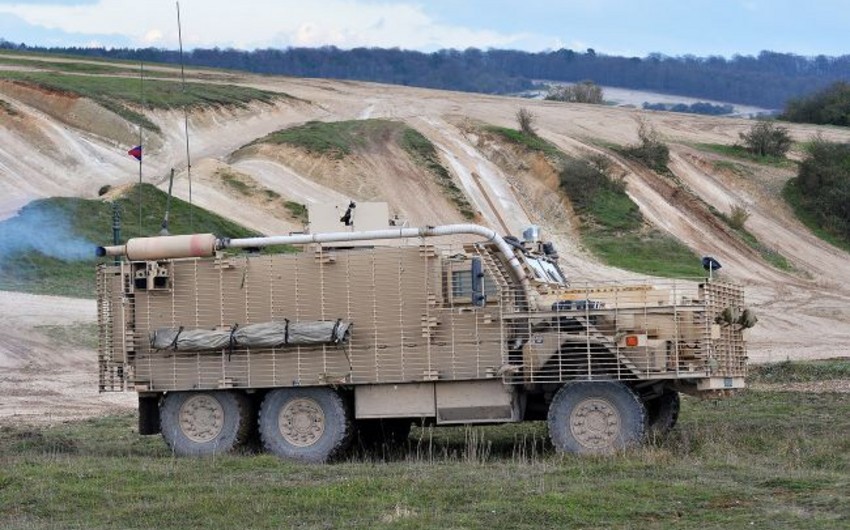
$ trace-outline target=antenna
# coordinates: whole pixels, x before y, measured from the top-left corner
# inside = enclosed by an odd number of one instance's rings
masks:
[[[169,186],[165,214],[161,226],[160,236],[169,236],[169,221],[170,207],[172,195],[172,191],[174,176],[174,168],[172,168],[170,173]]]
[[[180,17],[180,5],[176,1],[178,29],[179,51],[181,74],[181,90],[184,97],[184,126],[186,142],[186,149],[187,171],[190,212],[190,231],[194,232],[193,225],[192,192],[190,149],[188,121],[188,111],[185,99],[186,93],[186,87],[183,50],[182,35],[182,29]]]
[[[142,187],[143,141],[143,126],[140,120],[139,127],[139,189],[138,193],[139,211],[139,218],[138,233],[141,238],[144,235],[142,226],[143,214],[143,209],[142,205],[143,199]],[[144,110],[145,106],[144,89],[144,65],[143,61],[140,61],[140,96],[142,109]]]

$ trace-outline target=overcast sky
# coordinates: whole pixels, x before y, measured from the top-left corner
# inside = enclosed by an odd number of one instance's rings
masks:
[[[504,48],[534,51],[563,48],[582,50],[589,48],[611,55],[642,56],[655,52],[671,55],[712,55],[757,54],[761,49],[809,55],[850,55],[850,0],[472,0],[182,0],[180,4],[185,47],[233,47],[243,49],[296,46],[391,47],[429,51],[446,48]],[[177,48],[176,6],[174,1],[147,0],[0,0],[0,39],[32,45],[57,46],[158,47]]]

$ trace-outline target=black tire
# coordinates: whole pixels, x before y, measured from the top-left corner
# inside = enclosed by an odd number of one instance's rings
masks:
[[[645,405],[647,411],[649,434],[653,437],[666,435],[673,429],[677,422],[680,409],[680,394],[674,390],[666,389],[661,395],[646,402]]]
[[[201,456],[218,454],[230,451],[245,440],[251,427],[252,420],[246,398],[243,394],[227,391],[194,391],[192,392],[169,392],[162,400],[160,408],[160,425],[162,436],[174,454],[182,456]]]
[[[612,382],[576,382],[565,385],[556,393],[549,407],[548,422],[551,440],[557,451],[581,454],[607,454],[639,445],[644,440],[646,433],[646,411],[643,404],[634,392],[622,383]]]
[[[303,388],[274,389],[268,393],[262,403],[259,416],[259,430],[261,439],[266,450],[284,459],[312,463],[323,463],[343,452],[350,442],[352,431],[349,411],[339,394],[332,389],[323,387]]]
[[[385,419],[375,419],[359,420],[356,422],[357,432],[357,445],[365,450],[370,451],[389,449],[397,448],[405,444],[408,440],[412,425],[412,420],[403,418],[387,418]]]

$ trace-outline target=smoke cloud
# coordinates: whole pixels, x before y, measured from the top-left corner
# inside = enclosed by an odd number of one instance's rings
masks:
[[[68,214],[51,208],[43,203],[31,203],[20,211],[18,215],[0,223],[0,262],[17,254],[36,252],[65,261],[93,260],[95,244],[71,232]]]

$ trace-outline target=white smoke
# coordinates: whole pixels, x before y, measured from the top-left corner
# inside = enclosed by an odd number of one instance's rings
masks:
[[[71,229],[68,214],[49,208],[45,203],[31,203],[20,211],[17,216],[0,222],[0,260],[4,260],[19,254],[34,252],[65,261],[73,261],[93,259],[95,247],[93,243],[73,233]]]

